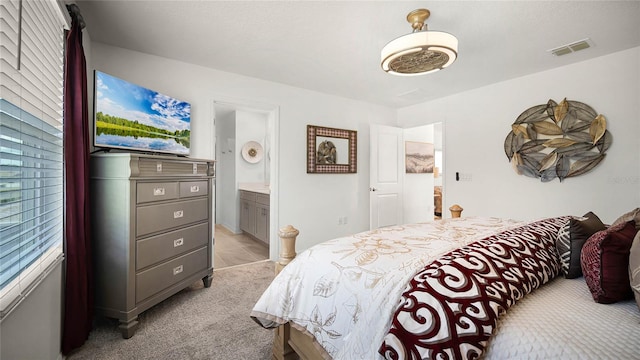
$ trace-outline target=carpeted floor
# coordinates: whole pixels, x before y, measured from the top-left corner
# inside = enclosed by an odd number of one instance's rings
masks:
[[[261,328],[248,316],[254,304],[274,277],[274,264],[267,261],[227,268],[214,271],[212,286],[204,289],[201,280],[138,316],[141,324],[131,339],[123,339],[117,328],[118,324],[116,320],[105,318],[97,319],[95,327],[86,343],[67,358],[72,360],[89,359],[222,359],[264,360],[270,359],[273,331]]]

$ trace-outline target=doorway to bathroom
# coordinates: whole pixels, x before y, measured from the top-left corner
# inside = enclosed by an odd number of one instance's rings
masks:
[[[214,250],[214,268],[218,269],[238,265],[275,258],[278,244],[272,224],[278,224],[275,218],[277,203],[275,187],[277,179],[273,170],[276,164],[273,160],[278,116],[277,107],[226,101],[214,101],[215,118],[214,123],[216,162]]]

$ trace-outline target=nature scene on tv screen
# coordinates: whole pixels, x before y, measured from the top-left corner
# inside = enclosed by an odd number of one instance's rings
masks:
[[[98,71],[96,72],[95,146],[100,147],[109,147],[188,155],[190,146],[190,104]]]

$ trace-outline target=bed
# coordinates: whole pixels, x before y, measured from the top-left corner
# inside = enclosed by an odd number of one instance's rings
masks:
[[[640,312],[634,300],[619,301],[612,305],[595,304],[583,278],[565,279],[561,274],[561,261],[556,248],[558,233],[570,220],[568,215],[529,222],[479,217],[438,220],[433,222],[383,228],[325,242],[303,252],[285,266],[255,305],[250,316],[264,328],[275,328],[273,359],[406,359],[429,358],[469,359],[542,358],[640,358]]]

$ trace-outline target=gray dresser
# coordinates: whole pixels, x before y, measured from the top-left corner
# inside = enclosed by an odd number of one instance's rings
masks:
[[[208,160],[127,153],[101,153],[92,155],[90,164],[91,172],[92,246],[95,280],[95,306],[98,314],[119,319],[121,332],[124,338],[132,337],[138,325],[137,315],[202,278],[205,287],[211,286],[213,249],[212,208],[212,180],[214,176],[214,161]]]

